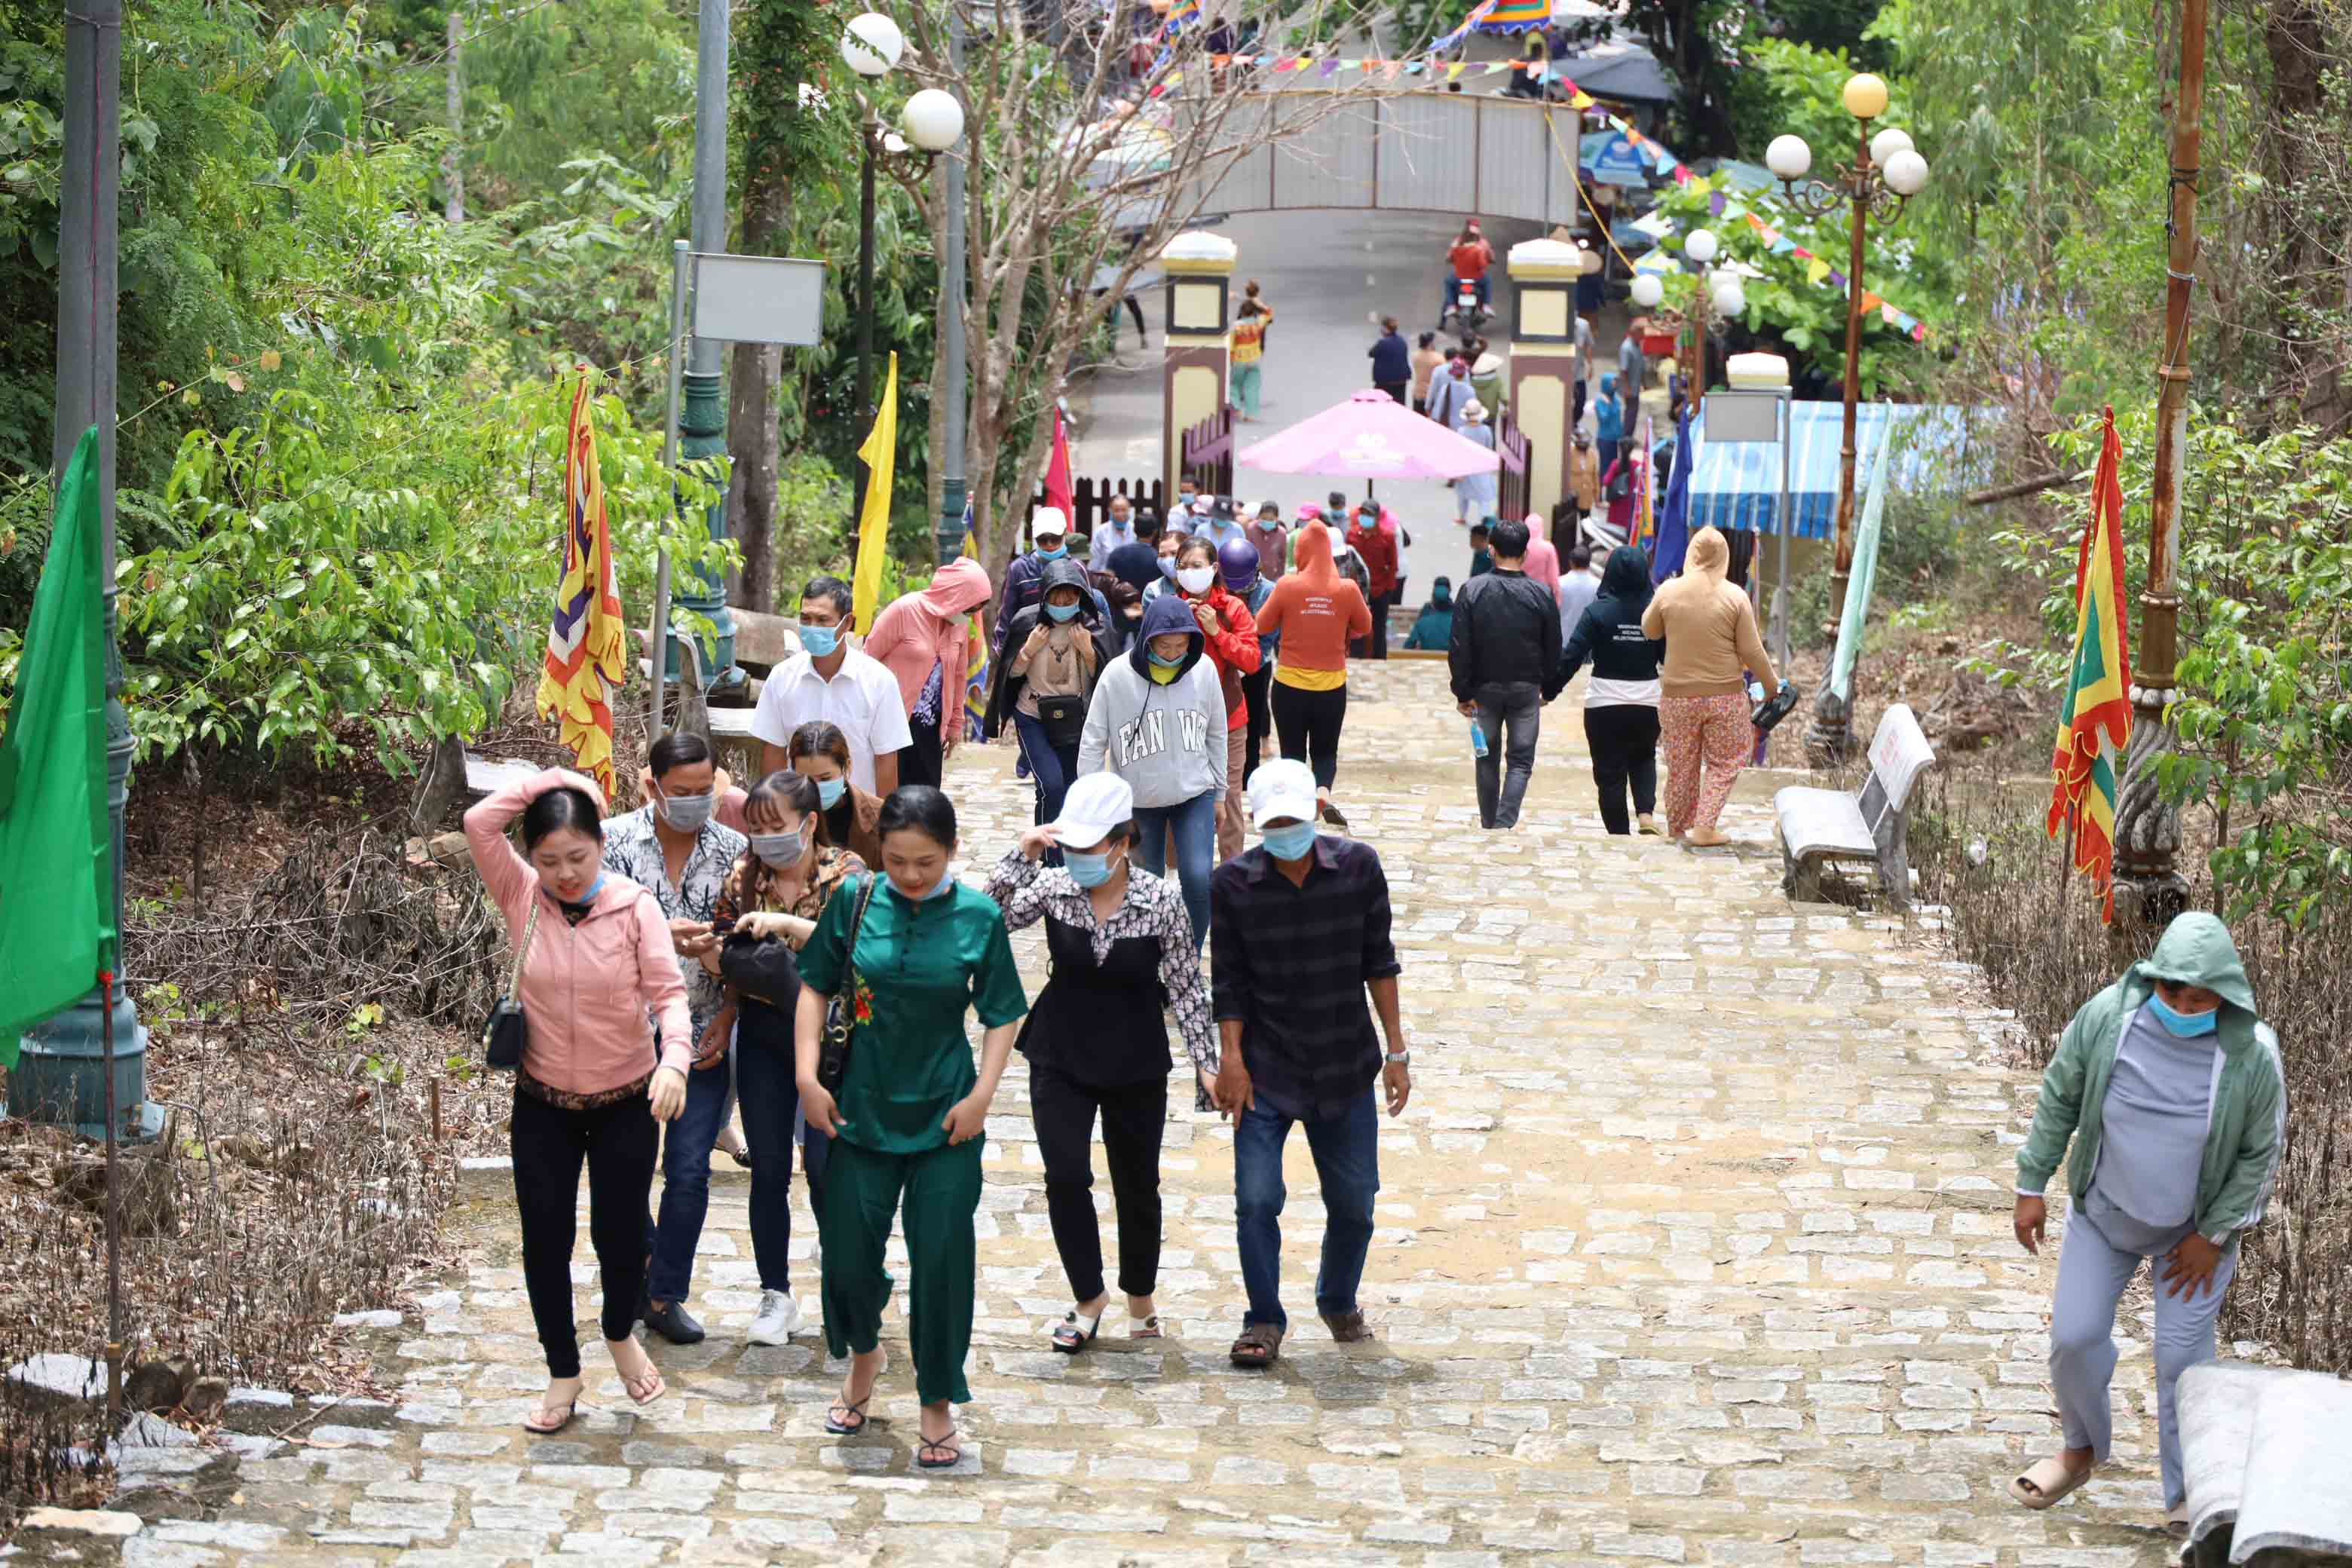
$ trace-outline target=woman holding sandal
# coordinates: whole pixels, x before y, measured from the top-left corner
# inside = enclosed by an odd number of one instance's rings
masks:
[[[797,1023],[799,1096],[810,1130],[832,1137],[820,1216],[824,1326],[829,1354],[851,1358],[847,1378],[824,1425],[841,1436],[863,1432],[883,1359],[879,1333],[892,1283],[884,1263],[894,1215],[902,1205],[913,1285],[909,1329],[921,1412],[918,1467],[950,1469],[963,1457],[949,1406],[971,1398],[965,1376],[976,1290],[975,1215],[981,1193],[983,1125],[1026,1005],[1003,918],[995,903],[950,875],[957,838],[954,807],[937,788],[907,784],[885,800],[878,822],[883,875],[852,879],[833,897],[802,953]],[[835,1093],[819,1081],[828,1004],[838,994],[849,1014],[847,1060]],[[977,1072],[964,1031],[964,1014],[975,1010],[985,1032]]]
[[[1186,908],[1176,886],[1132,866],[1134,797],[1129,784],[1116,774],[1097,772],[1076,782],[1055,821],[1032,829],[996,864],[988,887],[1013,931],[1045,920],[1053,970],[1015,1044],[1029,1060],[1031,1111],[1045,1167],[1049,1219],[1076,1305],[1050,1331],[1054,1350],[1074,1354],[1094,1341],[1108,1308],[1099,1229],[1091,1197],[1090,1144],[1098,1114],[1118,1222],[1119,1288],[1127,1300],[1129,1338],[1162,1337],[1153,1300],[1160,1247],[1160,1158],[1167,1113],[1169,1055],[1162,1009],[1173,1010],[1201,1089],[1195,1104],[1203,1110],[1218,1061],[1211,1010]],[[1063,851],[1061,868],[1041,863],[1055,846]]]
[[[521,1233],[524,1283],[551,1375],[548,1387],[523,1424],[534,1435],[554,1435],[572,1422],[583,1387],[570,1277],[581,1166],[588,1169],[592,1239],[602,1274],[601,1329],[615,1370],[634,1404],[648,1405],[667,1392],[664,1379],[633,1335],[634,1319],[646,1278],[645,1228],[660,1129],[684,1108],[692,1042],[686,990],[666,917],[651,892],[603,868],[602,791],[581,773],[552,768],[495,793],[466,813],[464,828],[474,864],[505,919],[518,959],[510,991],[529,1021],[510,1116],[510,1152]],[[519,817],[524,853],[517,854],[506,833]],[[658,1057],[651,1018],[661,1024]]]

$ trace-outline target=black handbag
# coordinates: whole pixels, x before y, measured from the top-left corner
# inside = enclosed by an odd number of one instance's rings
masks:
[[[1036,702],[1039,721],[1049,744],[1058,748],[1077,744],[1082,739],[1087,711],[1086,700],[1079,696],[1040,696]]]
[[[856,966],[856,945],[864,917],[881,873],[869,873],[855,912],[845,947],[845,984],[829,1000],[821,1040],[817,1081],[830,1094],[838,1096],[846,1074],[855,1015],[854,1010],[860,982]]]
[[[722,978],[746,996],[788,1015],[795,1005],[802,985],[795,954],[790,943],[779,938],[757,938],[739,929],[728,936],[720,948],[719,963]]]
[[[491,1069],[509,1071],[520,1068],[528,1037],[528,1024],[519,995],[520,980],[532,942],[541,902],[535,891],[531,898],[522,938],[511,965],[504,993],[495,1004],[482,1029],[482,1044],[485,1065]]]
[[[1757,706],[1751,714],[1751,722],[1759,732],[1769,733],[1796,706],[1799,697],[1793,683],[1784,680],[1773,698]]]

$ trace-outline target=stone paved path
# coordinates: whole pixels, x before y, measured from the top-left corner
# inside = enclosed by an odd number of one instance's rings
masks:
[[[1478,1565],[1547,1562],[2120,1568],[2160,1563],[2144,1326],[2128,1321],[2117,1467],[2053,1515],[2021,1512],[2002,1490],[2021,1456],[2053,1441],[2043,1380],[2045,1274],[2009,1237],[2008,1163],[2030,1086],[2000,1058],[1996,1016],[1969,1003],[1969,974],[1891,921],[1781,898],[1760,784],[1729,813],[1737,852],[1694,853],[1600,835],[1572,703],[1552,709],[1530,819],[1507,838],[1478,833],[1461,723],[1444,701],[1442,665],[1401,662],[1357,676],[1341,798],[1390,867],[1417,1062],[1413,1103],[1382,1131],[1380,1230],[1363,1294],[1382,1342],[1349,1352],[1322,1341],[1307,1290],[1320,1215],[1302,1140],[1294,1140],[1286,1267],[1298,1333],[1271,1376],[1233,1371],[1223,1352],[1239,1321],[1228,1131],[1184,1110],[1168,1130],[1164,1343],[1050,1355],[1041,1328],[1067,1304],[1051,1246],[1018,1058],[990,1125],[968,1474],[919,1478],[901,1319],[873,1436],[845,1444],[818,1426],[834,1379],[814,1340],[752,1350],[740,1338],[755,1299],[740,1173],[722,1160],[696,1288],[710,1342],[658,1353],[674,1392],[638,1415],[591,1350],[593,1413],[561,1440],[530,1440],[517,1423],[541,1382],[502,1172],[469,1177],[470,1267],[380,1343],[397,1408],[330,1412],[300,1445],[245,1462],[238,1501],[218,1522],[152,1524],[124,1552],[137,1564],[868,1563]],[[956,765],[975,870],[1027,816],[1029,795],[997,752]],[[1034,990],[1043,954],[1034,932],[1020,940]],[[582,1322],[593,1325],[593,1269],[581,1264]]]

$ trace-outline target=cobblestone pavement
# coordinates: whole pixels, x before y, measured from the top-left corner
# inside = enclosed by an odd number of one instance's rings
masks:
[[[473,1262],[379,1342],[397,1405],[326,1413],[303,1443],[245,1461],[236,1500],[217,1521],[152,1523],[124,1552],[140,1564],[851,1563],[1415,1564],[1437,1568],[1547,1562],[2120,1568],[2162,1562],[2144,1323],[2126,1319],[2116,1466],[2050,1515],[2015,1509],[2005,1479],[2054,1437],[2043,1373],[2047,1275],[2010,1237],[2009,1161],[2032,1085],[2005,1063],[1968,973],[1895,920],[1783,900],[1762,780],[1744,787],[1726,820],[1737,847],[1705,854],[1601,834],[1572,701],[1553,707],[1528,820],[1510,837],[1478,832],[1465,745],[1436,663],[1358,668],[1340,799],[1389,866],[1416,1061],[1412,1104],[1381,1132],[1382,1197],[1363,1300],[1381,1340],[1346,1351],[1327,1342],[1310,1310],[1320,1210],[1302,1139],[1292,1143],[1285,1283],[1297,1329],[1271,1375],[1232,1370],[1223,1352],[1239,1322],[1228,1131],[1178,1094],[1168,1135],[1164,1342],[1103,1341],[1077,1359],[1048,1353],[1043,1330],[1068,1304],[1052,1247],[1018,1057],[989,1125],[968,1459],[960,1475],[913,1470],[914,1408],[898,1297],[874,1434],[843,1442],[819,1426],[835,1376],[811,1334],[781,1350],[743,1344],[755,1298],[741,1173],[721,1159],[695,1287],[711,1339],[690,1351],[656,1347],[673,1392],[640,1415],[590,1344],[589,1412],[561,1439],[532,1440],[518,1426],[541,1383],[503,1172],[471,1175],[462,1225]],[[982,752],[954,765],[974,879],[1029,813],[1006,753]],[[581,1314],[593,1341],[594,1280],[583,1226]],[[1044,956],[1034,931],[1018,940],[1034,990]]]

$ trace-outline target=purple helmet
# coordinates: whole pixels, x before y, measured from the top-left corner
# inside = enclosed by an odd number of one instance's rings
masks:
[[[1259,575],[1260,556],[1257,548],[1245,539],[1236,538],[1225,542],[1218,549],[1218,568],[1227,590],[1236,593],[1245,592]]]

